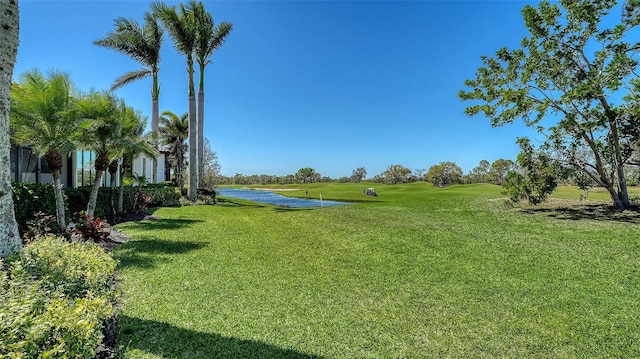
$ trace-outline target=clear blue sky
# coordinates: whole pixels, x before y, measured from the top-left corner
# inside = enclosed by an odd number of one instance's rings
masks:
[[[205,135],[218,155],[224,174],[293,174],[301,167],[311,167],[324,176],[335,178],[349,176],[356,167],[366,167],[369,177],[382,172],[391,164],[400,164],[411,169],[427,168],[442,161],[454,161],[467,173],[483,159],[491,162],[499,158],[515,159],[518,152],[515,137],[534,133],[520,124],[491,129],[489,121],[481,116],[470,118],[463,114],[465,104],[456,97],[465,79],[473,77],[483,55],[492,55],[502,46],[517,47],[525,33],[520,11],[528,2],[521,1],[268,1],[204,1],[215,20],[232,22],[235,26],[226,43],[214,56],[205,73],[206,107]],[[113,19],[120,16],[141,20],[149,1],[45,1],[21,0],[21,41],[14,77],[34,66],[44,71],[55,68],[68,72],[79,89],[108,89],[116,78],[127,71],[139,68],[138,64],[121,54],[93,45],[92,41],[103,37],[113,29]],[[184,57],[177,54],[167,33],[160,66],[160,109],[182,114],[187,111],[187,80]],[[150,78],[116,91],[129,104],[150,116]]]

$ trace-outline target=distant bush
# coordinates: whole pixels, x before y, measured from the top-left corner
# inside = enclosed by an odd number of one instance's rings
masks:
[[[115,262],[102,248],[92,244],[69,243],[59,238],[49,237],[39,239],[26,246],[19,255],[9,258],[7,262],[0,262],[0,357],[21,358],[93,358],[102,339],[102,327],[106,320],[114,314],[116,296],[114,275],[115,271]]]

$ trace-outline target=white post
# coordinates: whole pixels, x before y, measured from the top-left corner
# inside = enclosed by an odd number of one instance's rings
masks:
[[[323,207],[322,196],[321,192],[320,194],[320,197],[321,207]]]

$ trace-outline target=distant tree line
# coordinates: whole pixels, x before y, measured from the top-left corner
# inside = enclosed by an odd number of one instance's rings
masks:
[[[386,184],[392,184],[413,183],[422,181],[431,183],[437,186],[447,186],[455,184],[482,183],[490,183],[502,186],[506,181],[508,171],[515,169],[515,162],[505,159],[499,159],[491,163],[483,159],[477,167],[473,168],[469,173],[464,174],[461,168],[454,162],[445,161],[425,169],[420,168],[413,170],[399,164],[389,165],[386,170],[367,179],[367,171],[365,167],[359,167],[353,170],[351,175],[338,178],[323,176],[311,167],[300,168],[296,173],[281,176],[262,174],[245,175],[237,172],[234,176],[223,176],[216,171],[216,178],[210,178],[210,182],[219,185],[233,184],[238,185],[247,185],[256,184],[260,185],[277,184],[299,184],[324,182],[357,183],[364,181]]]

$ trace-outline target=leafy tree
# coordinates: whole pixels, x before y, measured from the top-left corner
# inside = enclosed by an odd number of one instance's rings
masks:
[[[554,191],[557,186],[559,179],[566,178],[567,173],[562,167],[559,161],[553,159],[551,155],[542,151],[536,151],[531,144],[529,139],[525,138],[519,138],[518,143],[522,149],[517,159],[518,164],[522,171],[509,171],[504,186],[507,193],[513,202],[518,202],[521,200],[526,200],[531,204],[535,205],[545,201],[550,193]]]
[[[194,52],[196,47],[197,33],[197,26],[193,9],[180,4],[178,13],[175,7],[169,7],[165,4],[161,2],[154,2],[151,6],[153,12],[162,22],[173,40],[176,50],[186,56],[188,80],[188,107],[189,129],[189,156],[190,160],[189,173],[189,181],[188,198],[192,201],[197,201],[198,172],[197,160],[197,129],[196,106],[194,76]]]
[[[52,172],[54,183],[53,187],[56,204],[56,220],[60,229],[64,230],[66,226],[65,209],[61,180],[61,170],[64,159],[62,153],[71,151],[75,148],[71,140],[71,135],[77,126],[77,121],[69,114],[73,104],[72,96],[73,86],[68,74],[57,71],[50,71],[46,76],[37,69],[33,69],[20,75],[18,83],[14,84],[11,95],[11,125],[14,140],[18,143],[31,145],[34,151],[42,155]]]
[[[171,159],[174,165],[174,173],[177,184],[181,187],[183,186],[183,178],[182,174],[185,162],[184,154],[186,153],[187,146],[185,142],[189,135],[188,113],[178,116],[174,113],[170,111],[164,111],[160,119],[160,135],[162,144],[168,147]]]
[[[474,167],[469,173],[467,177],[469,183],[483,183],[488,182],[488,176],[490,171],[491,165],[487,160],[481,160],[478,166]]]
[[[383,173],[383,177],[385,178],[385,182],[391,184],[395,184],[404,183],[408,182],[411,174],[411,170],[401,165],[397,164],[394,164],[389,166]]]
[[[232,28],[232,24],[223,22],[215,26],[211,14],[205,10],[203,2],[197,2],[192,0],[190,6],[194,14],[196,29],[195,53],[199,68],[199,78],[197,108],[197,154],[199,174],[198,185],[203,184],[204,168],[204,138],[203,134],[204,116],[204,81],[205,67],[211,62],[210,58],[216,49],[222,46],[225,40]]]
[[[216,152],[212,150],[209,140],[205,138],[204,143],[203,179],[202,186],[208,188],[213,188],[217,183],[220,173],[221,168]],[[259,181],[260,184],[264,184],[269,183],[267,179],[261,174]]]
[[[491,168],[488,174],[488,178],[489,182],[494,184],[501,185],[505,183],[507,176],[508,172],[512,169],[514,163],[510,160],[504,159],[498,159],[491,164]]]
[[[352,176],[350,177],[350,181],[356,183],[358,183],[364,180],[366,176],[367,172],[365,168],[364,167],[360,167],[355,169],[352,171]]]
[[[152,76],[152,82],[151,92],[152,104],[151,129],[153,133],[157,133],[159,125],[159,100],[160,86],[158,80],[160,53],[163,37],[163,31],[153,13],[145,12],[143,25],[134,20],[120,17],[114,20],[115,31],[108,33],[104,39],[93,41],[96,45],[112,49],[134,59],[145,67],[141,69],[128,72],[117,78],[111,87],[112,91],[135,81]],[[153,156],[153,181],[156,182],[157,170],[157,158]]]
[[[426,177],[428,182],[430,182],[434,185],[441,186],[447,186],[452,184],[461,183],[463,172],[461,168],[453,162],[442,162],[438,164],[431,166],[427,172]]]
[[[0,29],[0,72],[0,209],[0,254],[0,258],[5,257],[21,248],[21,240],[16,222],[11,188],[9,127],[10,123],[10,95],[12,79],[19,41],[19,10],[17,1],[9,0],[0,0],[0,14],[2,14],[2,25]]]
[[[640,84],[637,73],[639,42],[634,32],[640,23],[640,1],[630,0],[617,7],[615,1],[560,0],[557,4],[542,0],[536,7],[526,5],[522,12],[529,35],[522,40],[522,48],[514,50],[503,48],[497,51],[495,58],[482,56],[484,65],[477,70],[476,79],[464,81],[469,90],[460,92],[459,96],[464,100],[477,100],[481,103],[467,107],[465,113],[469,115],[483,114],[490,119],[493,126],[502,126],[521,118],[528,126],[536,127],[546,137],[541,149],[568,167],[585,174],[600,186],[606,188],[616,209],[622,210],[630,206],[624,169],[624,164],[633,152],[632,144],[637,143],[640,114],[639,104]],[[615,12],[620,14],[619,23],[610,28],[602,20]]]
[[[298,183],[309,183],[318,182],[320,178],[320,174],[317,173],[313,168],[307,167],[308,168],[303,168],[299,169],[297,173],[295,175],[295,181]]]

